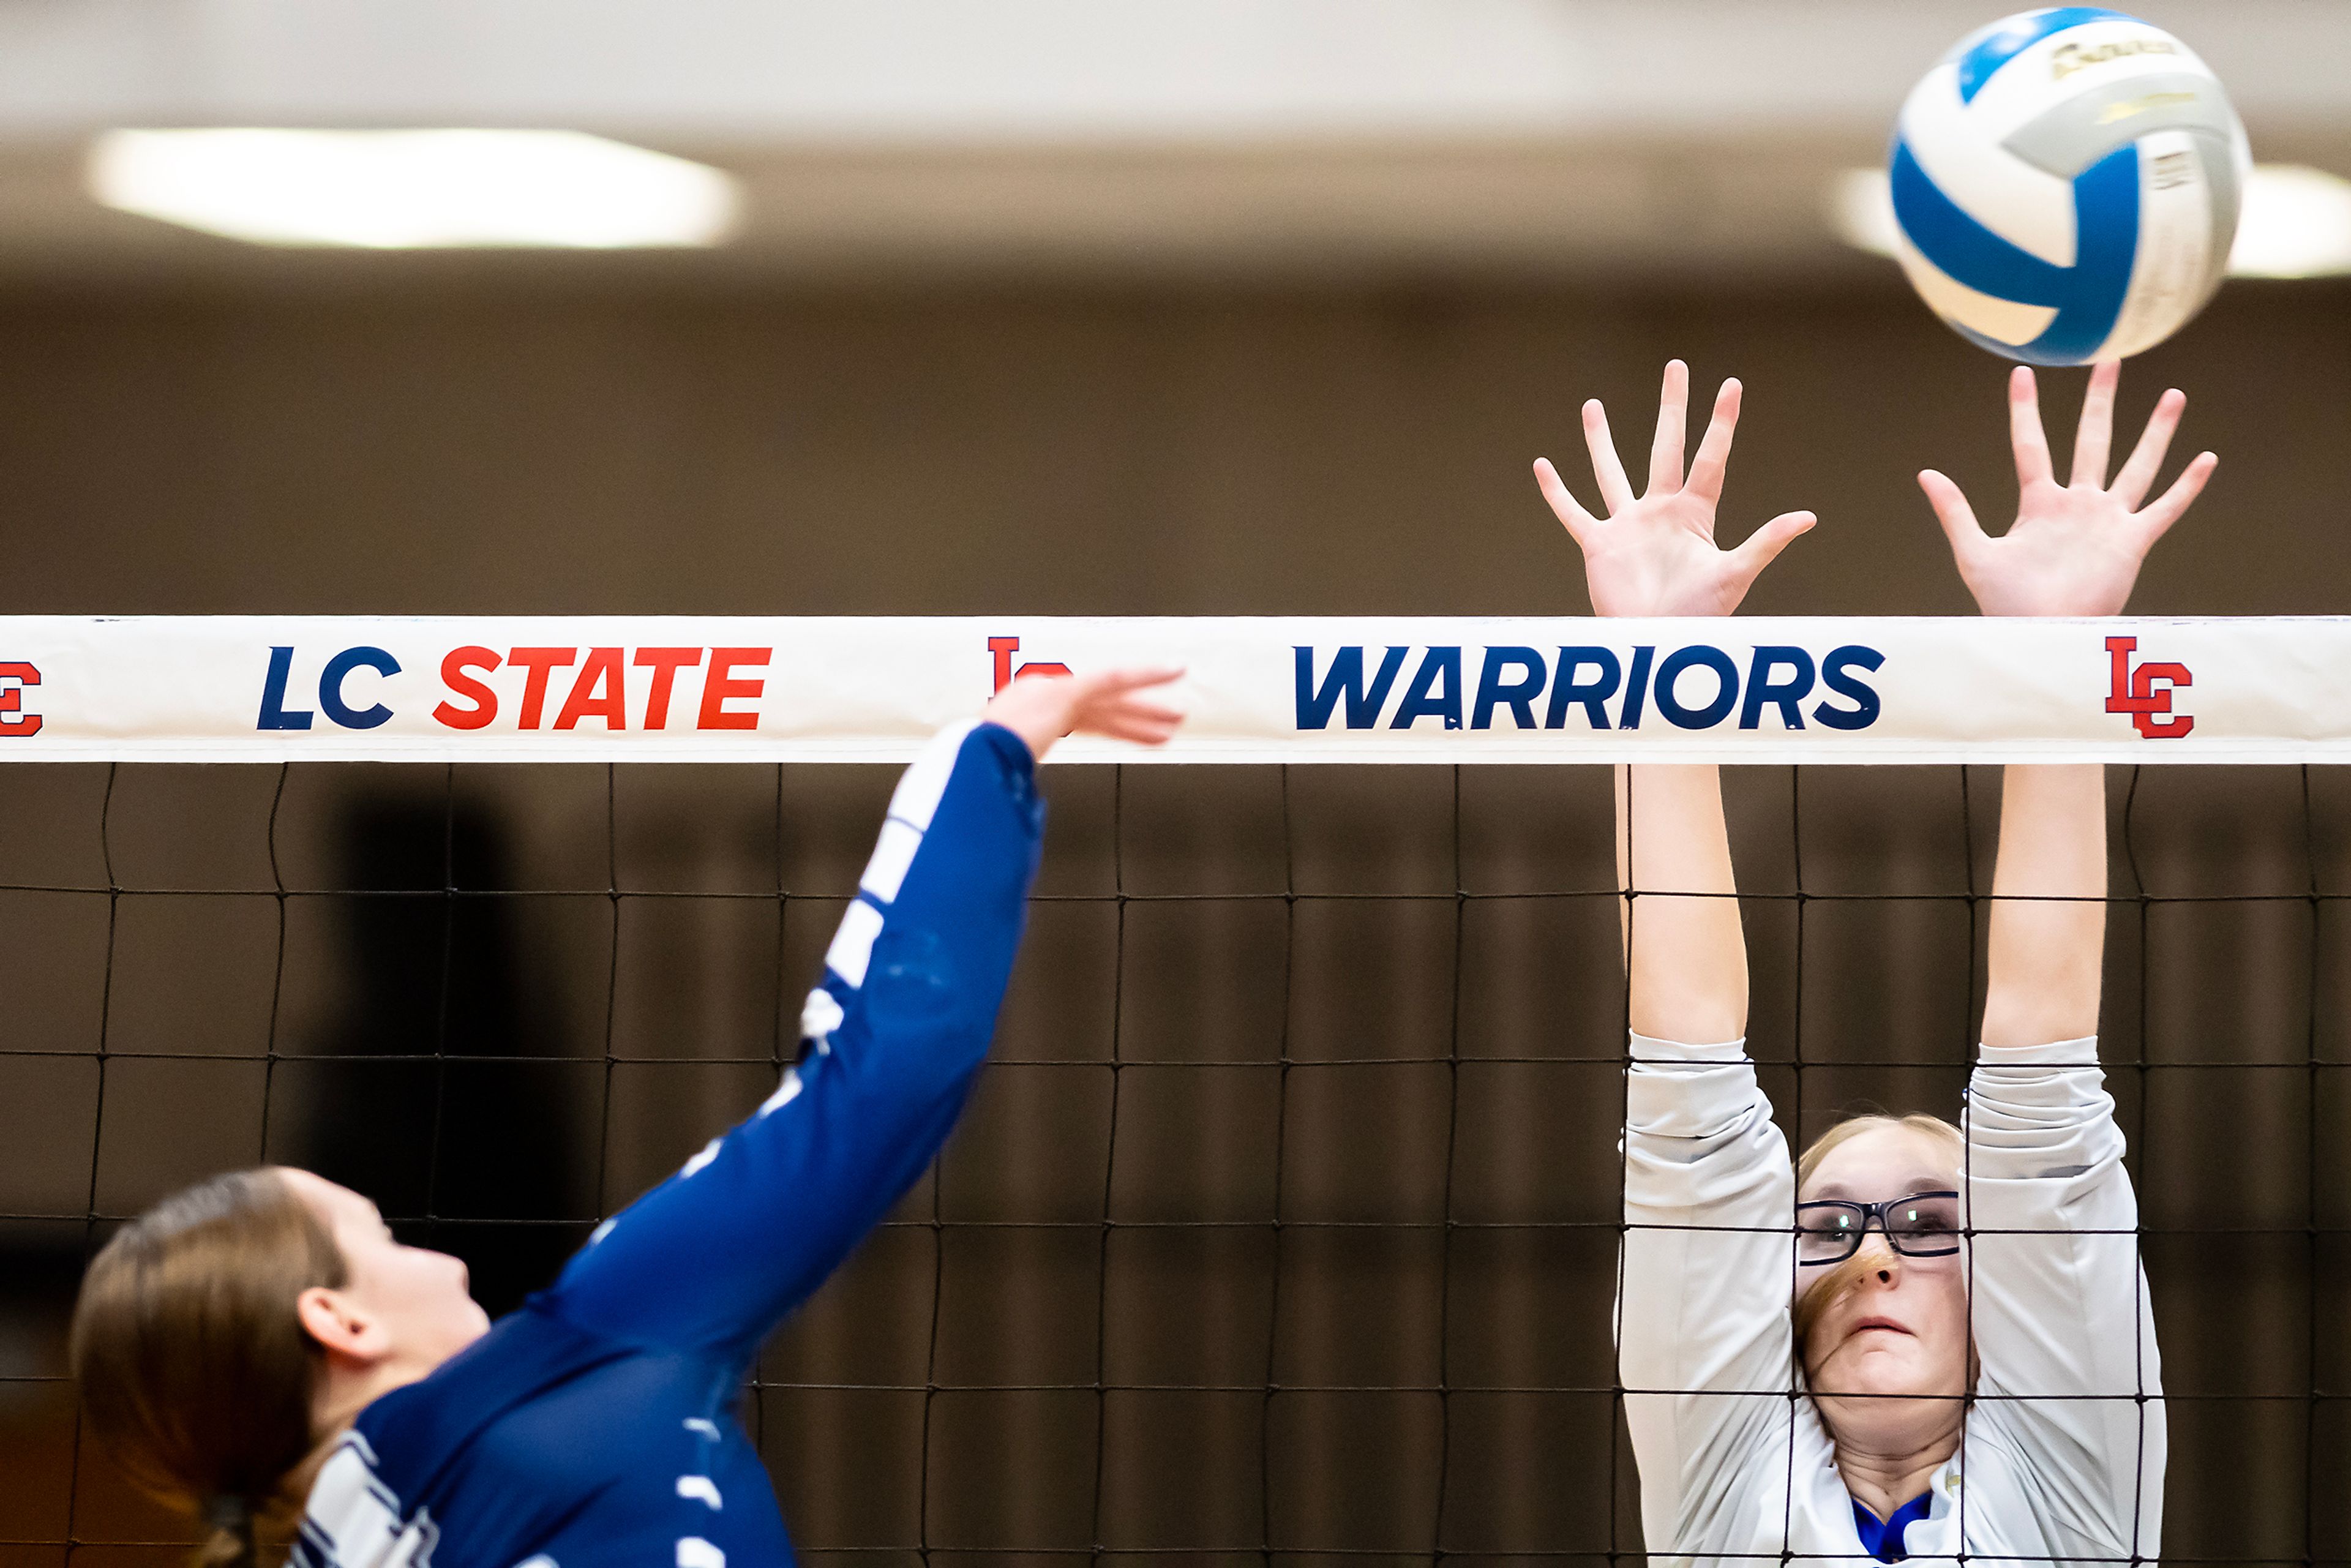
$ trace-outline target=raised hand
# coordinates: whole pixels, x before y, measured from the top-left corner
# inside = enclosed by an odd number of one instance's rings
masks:
[[[2175,388],[2164,392],[2127,461],[2108,486],[2106,475],[2119,364],[2109,361],[2095,367],[2083,404],[2069,483],[2057,484],[2038,406],[2036,383],[2032,369],[2019,366],[2011,377],[2009,392],[2012,445],[2021,490],[2017,520],[1998,538],[1986,535],[1959,487],[1939,471],[1925,470],[1917,477],[1951,544],[1962,578],[1985,615],[2099,616],[2121,613],[2148,549],[2177,521],[2201,491],[2219,462],[2210,450],[2198,455],[2158,498],[2143,506],[2184,410],[2185,395]]]
[[[1593,608],[1601,616],[1713,616],[1731,613],[1766,564],[1817,520],[1808,510],[1774,517],[1734,549],[1721,550],[1715,542],[1715,516],[1740,409],[1740,384],[1727,379],[1717,395],[1712,418],[1685,478],[1683,468],[1687,395],[1687,367],[1677,359],[1666,367],[1646,493],[1636,499],[1615,451],[1603,405],[1595,399],[1583,405],[1583,425],[1607,517],[1594,517],[1572,496],[1548,459],[1538,459],[1533,468],[1543,497],[1583,552]]]
[[[1161,686],[1182,676],[1183,670],[1172,667],[1121,669],[1063,676],[1031,675],[1012,681],[987,705],[982,716],[1018,734],[1040,762],[1054,742],[1071,733],[1087,733],[1153,746],[1167,741],[1183,720],[1183,712],[1144,695],[1147,688]]]

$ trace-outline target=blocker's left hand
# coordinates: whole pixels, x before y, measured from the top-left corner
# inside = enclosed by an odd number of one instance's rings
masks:
[[[1613,441],[1603,405],[1595,399],[1583,404],[1582,423],[1606,516],[1601,518],[1585,510],[1565,486],[1549,458],[1538,459],[1533,469],[1542,496],[1583,554],[1587,584],[1595,614],[1602,616],[1716,616],[1732,613],[1764,567],[1817,519],[1808,510],[1774,517],[1733,549],[1716,544],[1716,515],[1740,406],[1740,382],[1727,379],[1717,395],[1711,420],[1685,476],[1684,465],[1688,386],[1687,365],[1676,359],[1666,365],[1646,490],[1635,498]]]
[[[1950,542],[1963,580],[1984,614],[2009,616],[2103,616],[2121,613],[2147,551],[2197,498],[2218,464],[2213,452],[2200,453],[2158,498],[2143,506],[2184,410],[2185,395],[2176,388],[2164,392],[2129,458],[2108,486],[2106,475],[2119,364],[2111,361],[2095,366],[2083,403],[2069,483],[2056,482],[2031,368],[2019,366],[2011,376],[2009,393],[2012,446],[2021,491],[2017,520],[1998,538],[1986,535],[1959,487],[1938,470],[1923,470],[1917,478]]]
[[[1180,677],[1184,672],[1172,666],[1113,670],[1071,675],[1029,675],[1012,681],[986,706],[982,717],[1017,733],[1040,762],[1056,741],[1072,733],[1094,734],[1145,745],[1160,745],[1171,737],[1185,715],[1146,693]]]

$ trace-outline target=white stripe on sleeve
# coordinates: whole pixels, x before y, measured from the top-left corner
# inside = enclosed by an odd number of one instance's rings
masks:
[[[951,775],[964,741],[978,721],[967,721],[944,728],[934,737],[901,779],[892,798],[886,815],[903,821],[918,831],[927,831]]]
[[[884,821],[870,862],[860,883],[862,888],[884,904],[893,903],[925,835],[921,831],[894,817]]]
[[[862,900],[850,904],[826,956],[827,967],[852,988],[861,988],[867,971],[873,945],[883,927],[883,915],[877,907]]]

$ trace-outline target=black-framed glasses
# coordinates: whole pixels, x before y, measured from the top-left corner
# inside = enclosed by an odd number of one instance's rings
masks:
[[[1875,1204],[1843,1200],[1806,1201],[1796,1206],[1796,1240],[1798,1261],[1804,1266],[1833,1265],[1855,1255],[1871,1224],[1874,1220],[1894,1250],[1909,1257],[1944,1257],[1959,1251],[1962,1229],[1959,1194],[1955,1191],[1926,1191]]]

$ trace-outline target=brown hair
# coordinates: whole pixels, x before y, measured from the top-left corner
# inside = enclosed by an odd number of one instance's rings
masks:
[[[1905,1129],[1949,1145],[1958,1159],[1964,1159],[1965,1140],[1960,1129],[1942,1118],[1919,1113],[1897,1117],[1885,1113],[1851,1115],[1831,1126],[1802,1151],[1796,1166],[1799,1197],[1819,1166],[1836,1147],[1864,1134],[1884,1128]],[[1794,1303],[1792,1322],[1799,1356],[1809,1375],[1808,1335],[1829,1307],[1855,1285],[1876,1265],[1864,1249],[1834,1267]]]
[[[114,1236],[86,1273],[73,1320],[69,1357],[92,1433],[141,1488],[207,1526],[194,1559],[201,1568],[235,1568],[280,1555],[299,1511],[292,1485],[312,1457],[311,1399],[322,1353],[300,1325],[295,1302],[306,1288],[346,1284],[346,1264],[328,1230],[274,1169],[216,1176],[159,1204]]]

